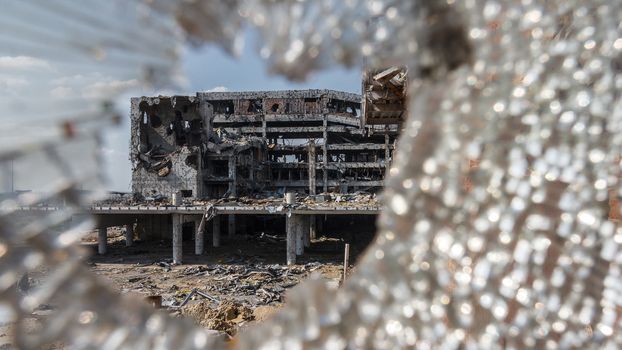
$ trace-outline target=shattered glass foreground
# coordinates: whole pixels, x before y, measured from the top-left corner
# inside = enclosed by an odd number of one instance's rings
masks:
[[[617,209],[622,140],[622,78],[622,4],[616,1],[389,1],[337,1],[279,2],[254,0],[233,2],[180,2],[175,6],[154,1],[149,6],[161,16],[172,15],[193,42],[216,41],[234,53],[244,24],[256,26],[263,35],[262,53],[272,70],[293,78],[303,78],[309,72],[336,64],[406,65],[409,72],[410,100],[409,114],[387,184],[385,206],[377,239],[344,287],[334,292],[317,279],[309,281],[289,294],[288,305],[272,320],[239,335],[232,344],[241,348],[287,349],[406,348],[619,348],[622,344],[620,331],[621,265],[619,249],[622,238]],[[61,340],[73,348],[228,348],[201,330],[154,312],[148,307],[112,293],[81,265],[75,243],[80,228],[60,234],[52,234],[71,209],[66,214],[53,214],[25,227],[11,227],[11,211],[5,208],[0,233],[0,303],[18,322],[16,344],[23,348],[36,348],[46,342]],[[19,326],[21,317],[40,304],[56,305],[56,312],[40,333],[27,335]],[[21,295],[15,287],[20,274],[45,263],[50,269],[50,279],[32,294]],[[66,182],[58,191],[77,207],[85,200],[74,193],[79,180]],[[5,155],[1,160],[26,158],[32,151]],[[58,178],[72,178],[70,173],[60,173]],[[208,28],[202,18],[213,18]],[[166,62],[174,67],[175,57]]]

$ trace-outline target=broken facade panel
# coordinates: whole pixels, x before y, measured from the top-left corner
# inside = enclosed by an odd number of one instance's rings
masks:
[[[405,119],[406,113],[407,77],[407,68],[394,66],[392,67],[376,70],[368,70],[364,72],[362,89],[363,93],[363,107],[364,123],[368,125],[382,125],[395,123],[399,124]]]
[[[323,192],[351,192],[361,190],[374,192],[382,187],[385,171],[389,165],[399,127],[397,123],[381,125],[365,125],[361,112],[361,97],[355,94],[326,90],[235,92],[198,92],[196,96],[144,97],[132,99],[132,131],[131,154],[133,166],[132,191],[143,196],[168,196],[181,190],[184,196],[200,199],[259,195],[277,192],[294,191],[312,194]]]

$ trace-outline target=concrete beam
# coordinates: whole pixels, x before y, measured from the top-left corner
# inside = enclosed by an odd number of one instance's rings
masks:
[[[98,254],[103,255],[107,253],[107,228],[105,227],[100,227],[98,230]]]
[[[182,247],[183,241],[183,232],[182,227],[183,219],[183,215],[179,214],[172,214],[173,228],[173,264],[182,264],[183,260],[183,251]]]

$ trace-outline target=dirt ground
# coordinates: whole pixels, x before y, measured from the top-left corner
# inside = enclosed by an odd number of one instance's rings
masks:
[[[311,248],[306,248],[303,256],[297,258],[297,264],[289,267],[284,264],[286,254],[284,241],[264,240],[256,236],[240,236],[222,240],[221,247],[213,248],[206,241],[206,253],[200,256],[194,255],[194,241],[184,241],[183,265],[172,266],[172,241],[135,241],[132,247],[126,247],[122,229],[109,229],[107,255],[97,255],[96,232],[92,232],[82,242],[94,252],[88,262],[95,273],[108,280],[120,292],[143,296],[161,296],[163,307],[169,309],[173,315],[192,317],[198,325],[232,335],[245,326],[268,318],[285,302],[287,290],[314,274],[319,274],[335,286],[339,285],[343,272],[344,241],[340,238],[323,237],[312,242]],[[369,241],[369,237],[351,246],[351,263],[362,252]],[[177,308],[195,290],[201,292],[208,298],[194,293],[185,306]]]

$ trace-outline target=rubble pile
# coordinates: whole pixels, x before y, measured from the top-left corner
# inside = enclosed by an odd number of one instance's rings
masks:
[[[225,332],[229,335],[235,335],[240,327],[250,321],[254,320],[253,312],[249,307],[234,301],[228,300],[216,305],[207,301],[202,301],[195,303],[186,305],[181,308],[181,315],[192,318],[199,325],[208,329]]]
[[[203,288],[199,288],[203,293],[215,297],[236,295],[236,301],[254,308],[258,306],[282,302],[285,291],[296,285],[308,275],[323,266],[319,263],[315,262],[300,266],[287,266],[276,264],[259,264],[247,265],[221,264],[206,266],[195,266],[189,267],[182,271],[183,276],[210,276],[210,283]],[[179,305],[189,292],[177,290],[169,304]]]

